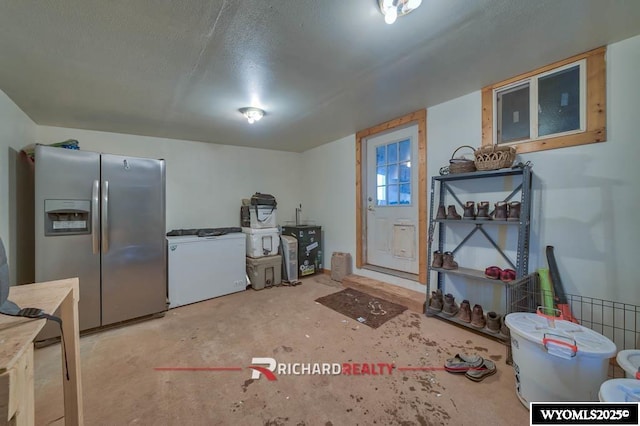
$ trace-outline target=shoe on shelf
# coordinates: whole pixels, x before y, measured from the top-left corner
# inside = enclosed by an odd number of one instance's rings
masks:
[[[483,328],[486,326],[486,322],[481,305],[477,304],[475,304],[472,311],[471,316],[471,325],[478,328]]]
[[[458,268],[458,264],[453,258],[453,253],[451,252],[445,252],[443,255],[443,263],[442,268],[446,269],[447,270],[453,270]]]
[[[486,268],[484,274],[486,278],[497,280],[501,278],[502,269],[496,266],[491,266]]]
[[[463,300],[460,305],[458,315],[455,317],[464,322],[469,323],[471,322],[471,311],[470,302],[467,300]]]
[[[512,269],[504,269],[500,274],[500,280],[504,282],[510,282],[515,280],[516,278],[516,272]]]
[[[444,297],[444,302],[442,312],[447,315],[452,316],[456,315],[458,313],[459,309],[458,305],[456,304],[454,296],[450,294],[446,294]]]
[[[510,221],[519,221],[520,217],[521,203],[517,201],[514,201],[509,203],[508,213],[507,220]]]
[[[435,290],[437,291],[432,291],[432,295],[430,300],[429,307],[430,310],[436,312],[441,312],[443,308],[443,298],[442,291],[439,289]]]
[[[446,219],[445,205],[439,205],[437,210],[436,219],[437,220]]]
[[[508,215],[507,210],[507,203],[505,202],[496,202],[495,205],[494,215],[493,219],[496,220],[507,220]]]
[[[467,201],[464,207],[463,219],[470,220],[474,220],[476,216],[475,209],[475,202],[473,201]]]
[[[438,250],[439,251],[434,251],[433,256],[432,267],[435,268],[442,268],[443,266],[443,253]]]
[[[501,315],[496,313],[492,311],[487,313],[486,318],[486,326],[488,330],[489,331],[493,333],[498,333],[500,332],[501,324]]]
[[[490,220],[491,218],[489,215],[489,202],[487,201],[482,201],[478,203],[478,207],[476,216],[476,220]]]
[[[449,205],[448,208],[447,212],[446,219],[451,220],[459,220],[462,218],[461,217],[457,212],[455,206],[456,205]]]

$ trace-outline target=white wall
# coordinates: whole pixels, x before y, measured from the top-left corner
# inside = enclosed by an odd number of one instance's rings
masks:
[[[36,129],[36,125],[23,111],[19,109],[5,93],[0,90],[0,236],[3,240],[8,257],[11,276],[11,282],[15,282],[15,251],[14,242],[16,233],[15,220],[15,190],[11,184],[15,178],[12,157],[24,146],[32,142]]]
[[[196,142],[74,129],[38,126],[36,138],[38,142],[47,144],[68,139],[77,139],[82,150],[154,158],[162,158],[166,160],[167,229],[239,226],[239,210],[242,198],[247,198],[256,192],[273,194],[278,202],[278,223],[295,219],[295,206],[302,201],[299,195],[300,154],[294,153]]]
[[[638,258],[637,245],[640,241],[640,226],[634,221],[640,209],[640,152],[638,114],[640,110],[640,92],[636,73],[640,66],[640,36],[609,46],[607,56],[607,116],[608,142],[521,155],[523,161],[532,161],[535,177],[530,271],[545,265],[544,246],[554,245],[564,286],[568,293],[638,304],[640,300],[639,278],[633,266]],[[348,251],[355,256],[355,135],[347,137],[303,153],[303,165],[312,171],[305,175],[304,187],[314,185],[315,193],[307,192],[303,195],[305,205],[311,206],[315,219],[325,230],[325,264],[329,264],[331,251]],[[427,163],[429,180],[447,163],[453,151],[460,145],[481,146],[481,95],[479,91],[427,109]],[[358,273],[410,288],[425,290],[422,286],[410,281],[385,277],[361,269]],[[493,265],[495,256],[486,260]]]

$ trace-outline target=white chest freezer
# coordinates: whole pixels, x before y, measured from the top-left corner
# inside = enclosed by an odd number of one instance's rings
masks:
[[[224,235],[209,237],[185,236],[167,237],[168,245],[168,287],[170,308],[197,302],[232,293],[245,290],[246,286],[245,253],[246,248],[245,233],[231,233]]]

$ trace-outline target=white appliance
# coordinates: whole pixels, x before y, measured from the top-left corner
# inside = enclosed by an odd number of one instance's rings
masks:
[[[246,265],[245,256],[246,238],[244,233],[231,233],[223,235],[210,237],[184,236],[167,237],[168,245],[168,284],[170,309],[181,306],[245,290],[246,286]]]
[[[253,258],[257,258],[265,256],[270,256],[278,254],[280,240],[278,228],[250,228],[242,227],[242,231],[246,236],[246,255]]]
[[[297,239],[291,236],[286,236],[281,236],[282,244],[283,268],[282,279],[285,281],[290,283],[298,281],[298,243]]]

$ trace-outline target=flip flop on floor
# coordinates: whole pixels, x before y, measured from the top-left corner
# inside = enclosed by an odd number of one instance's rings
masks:
[[[475,354],[471,355],[463,353],[459,353],[452,358],[446,360],[444,368],[447,372],[454,373],[465,373],[471,369],[478,368],[482,365],[484,361],[483,358]]]
[[[482,364],[479,367],[470,369],[465,372],[465,377],[473,381],[480,382],[485,378],[496,373],[497,369],[495,364],[492,360],[484,359]]]

